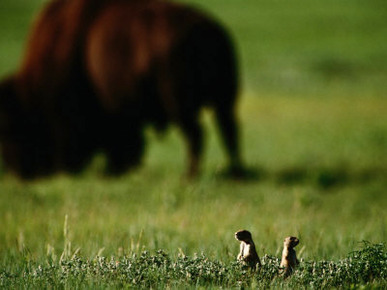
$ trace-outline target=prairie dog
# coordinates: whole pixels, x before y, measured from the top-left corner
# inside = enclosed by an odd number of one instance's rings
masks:
[[[299,241],[299,239],[295,237],[291,236],[284,238],[284,247],[282,253],[282,257],[280,266],[282,269],[282,274],[286,277],[290,275],[294,270],[299,263],[299,262],[296,256],[296,252],[293,248],[298,245]]]
[[[261,263],[258,255],[256,251],[255,245],[252,239],[251,233],[249,231],[245,230],[240,230],[235,233],[235,238],[242,243],[240,243],[240,251],[237,257],[238,260],[243,261],[243,263],[254,270],[256,269],[256,267],[257,263],[259,267],[261,267]]]

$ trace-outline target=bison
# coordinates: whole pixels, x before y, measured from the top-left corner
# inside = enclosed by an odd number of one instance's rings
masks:
[[[198,175],[203,142],[202,130],[198,117],[201,109],[206,106],[213,107],[229,160],[229,171],[234,175],[241,175],[244,171],[240,155],[238,132],[235,110],[238,87],[237,67],[233,45],[225,29],[218,23],[202,12],[186,5],[160,0],[53,0],[47,4],[38,16],[30,34],[25,54],[20,69],[0,83],[0,139],[4,165],[6,169],[24,178],[31,178],[48,175],[58,171],[77,172],[83,169],[97,151],[103,151],[107,158],[107,173],[120,174],[140,163],[145,144],[143,132],[146,125],[150,124],[163,132],[171,122],[178,126],[187,140],[189,161],[187,174],[192,177]]]

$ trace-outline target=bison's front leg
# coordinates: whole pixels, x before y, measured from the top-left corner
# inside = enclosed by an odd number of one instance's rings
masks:
[[[135,120],[129,120],[126,118],[120,118],[117,116],[112,116],[110,124],[105,130],[104,140],[102,141],[107,157],[107,173],[114,175],[123,174],[128,170],[138,165],[141,161],[143,154],[145,142],[144,141],[143,130],[142,125]]]
[[[184,135],[185,135],[188,147],[188,151],[189,161],[187,174],[188,178],[193,178],[197,177],[200,171],[200,156],[202,152],[203,142],[203,136],[202,129],[196,117],[184,116],[182,120],[180,125]]]
[[[131,168],[137,166],[140,162],[143,154],[144,148],[144,142],[142,134],[138,132],[130,135],[128,139],[125,138],[120,140],[116,138],[116,143],[109,146],[106,151],[107,157],[107,174],[118,175],[124,173]]]

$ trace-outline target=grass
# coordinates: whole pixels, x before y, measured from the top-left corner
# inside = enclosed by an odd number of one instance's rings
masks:
[[[362,249],[352,252],[343,260],[335,261],[301,262],[299,267],[290,278],[284,279],[279,273],[280,259],[265,255],[262,260],[262,265],[257,272],[252,272],[236,262],[226,263],[210,259],[203,254],[190,257],[180,253],[177,257],[173,257],[160,250],[154,254],[144,251],[138,254],[134,253],[118,257],[112,256],[108,258],[97,256],[92,259],[86,259],[75,252],[71,257],[65,251],[59,260],[56,256],[48,255],[44,265],[28,261],[21,264],[18,272],[9,272],[9,268],[0,272],[0,287],[21,287],[27,285],[31,287],[63,287],[67,288],[78,287],[98,288],[107,287],[166,288],[179,288],[182,284],[186,287],[211,287],[218,286],[230,288],[236,287],[241,288],[249,287],[254,288],[282,287],[295,288],[308,286],[312,288],[331,287],[357,287],[362,284],[370,284],[381,288],[386,287],[387,269],[386,261],[387,257],[387,252],[384,244],[371,244],[364,242]]]
[[[352,94],[379,93],[383,92],[383,84],[386,80],[387,43],[383,40],[387,32],[386,3],[382,0],[360,1],[341,0],[315,1],[298,0],[294,1],[248,0],[237,4],[231,0],[222,1],[216,0],[186,0],[185,2],[193,3],[210,11],[228,25],[233,35],[237,40],[237,47],[241,57],[242,75],[245,82],[245,88],[254,92],[285,92],[286,94],[305,95],[305,92],[315,95],[330,93],[339,90],[344,90]]]
[[[238,253],[238,244],[232,235],[237,229],[246,228],[252,232],[260,255],[280,258],[283,237],[296,234],[301,240],[298,250],[298,256],[308,263],[327,261],[338,263],[347,257],[348,253],[359,249],[359,241],[366,240],[374,244],[386,241],[386,212],[385,147],[374,140],[375,132],[384,133],[382,108],[360,100],[363,106],[354,101],[347,107],[345,119],[340,113],[334,113],[337,102],[312,99],[302,101],[302,108],[310,113],[300,120],[300,115],[291,112],[285,98],[259,99],[246,97],[242,105],[245,141],[251,146],[245,146],[245,154],[250,166],[260,168],[261,179],[246,183],[223,180],[218,174],[223,160],[215,129],[206,117],[208,133],[205,170],[202,177],[194,183],[181,180],[184,163],[183,145],[179,133],[173,130],[160,142],[152,132],[148,132],[149,146],[144,164],[139,170],[121,177],[112,179],[101,176],[102,157],[98,156],[92,166],[81,176],[60,176],[28,183],[24,183],[4,174],[0,188],[2,194],[0,206],[2,230],[0,236],[1,267],[7,268],[16,263],[24,264],[24,252],[35,267],[46,264],[47,255],[57,256],[54,277],[61,271],[58,262],[67,242],[71,242],[71,256],[79,247],[82,261],[93,261],[97,255],[109,260],[111,256],[122,257],[146,250],[154,255],[161,248],[173,260],[181,251],[192,258],[198,252],[215,263],[223,263],[228,269]],[[93,276],[93,283],[105,283],[105,277]],[[66,239],[63,232],[63,219],[68,214]],[[177,278],[177,285],[186,285],[185,279]],[[261,112],[255,119],[250,111]],[[210,279],[208,285],[220,285]],[[334,115],[325,120],[327,111]],[[320,106],[319,114],[312,110]],[[135,285],[128,279],[125,285]],[[146,280],[140,283],[154,283]],[[78,279],[73,277],[72,284]],[[11,273],[20,273],[15,269]]]
[[[190,183],[181,178],[185,165],[185,147],[179,132],[173,128],[161,140],[151,129],[147,130],[148,147],[142,168],[118,178],[102,177],[103,156],[99,155],[85,172],[77,176],[62,175],[31,182],[22,182],[0,170],[0,287],[122,287],[290,287],[386,287],[386,252],[387,194],[387,100],[385,96],[386,64],[386,43],[382,39],[386,33],[384,1],[327,1],[310,3],[306,1],[244,1],[243,5],[227,0],[189,1],[213,13],[230,28],[241,56],[241,75],[244,85],[238,109],[241,121],[244,155],[248,165],[258,171],[259,179],[248,182],[225,180],[219,175],[224,165],[224,155],[209,111],[202,115],[206,130],[206,145],[203,174],[199,180]],[[2,0],[0,4],[0,75],[4,76],[18,66],[30,19],[44,1],[19,1]],[[239,247],[232,234],[243,227],[251,231],[265,265],[260,273],[253,276],[247,273],[235,262]],[[293,234],[301,238],[296,254],[304,261],[296,274],[284,281],[275,276],[283,238]]]

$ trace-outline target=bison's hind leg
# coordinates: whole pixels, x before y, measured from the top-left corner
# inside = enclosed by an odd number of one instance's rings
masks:
[[[235,117],[236,103],[238,92],[238,72],[237,63],[232,42],[226,31],[221,27],[214,23],[206,23],[193,29],[187,41],[187,47],[184,47],[185,55],[189,57],[186,60],[186,73],[188,80],[185,86],[185,96],[194,95],[188,98],[189,101],[197,106],[209,105],[215,110],[216,118],[223,143],[228,158],[229,166],[227,170],[228,175],[235,177],[239,177],[243,175],[244,169],[241,158],[239,139],[237,118]],[[196,104],[198,99],[201,104]]]
[[[223,140],[227,155],[229,159],[229,163],[228,170],[231,175],[237,176],[243,173],[243,165],[241,160],[240,151],[238,125],[232,108],[216,108],[216,117],[219,128],[220,133]]]
[[[203,146],[203,134],[202,129],[199,123],[197,116],[184,115],[180,121],[180,126],[183,133],[186,139],[188,147],[188,157],[189,159],[188,164],[187,177],[191,179],[197,177],[200,171],[200,157],[202,152]]]

